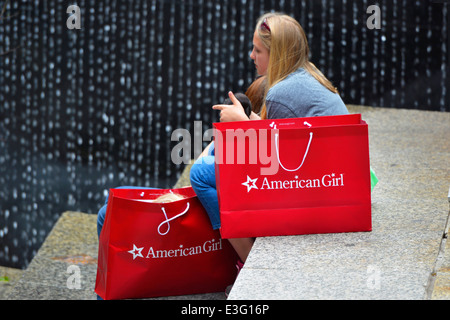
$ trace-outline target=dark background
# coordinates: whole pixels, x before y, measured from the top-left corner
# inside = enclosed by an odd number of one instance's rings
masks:
[[[255,21],[265,11],[282,11],[295,17],[306,30],[311,49],[311,59],[338,88],[345,103],[382,107],[450,111],[449,64],[449,4],[427,1],[394,0],[386,1],[336,0],[332,1],[266,0],[213,0],[165,0],[53,1],[12,0],[0,2],[3,13],[0,23],[0,265],[25,268],[37,251],[59,216],[68,210],[96,213],[103,202],[109,188],[121,185],[172,187],[185,164],[176,165],[170,160],[171,149],[179,142],[171,140],[172,130],[184,128],[193,134],[194,121],[201,121],[203,131],[209,129],[218,116],[211,106],[224,100],[227,90],[244,91],[255,77],[253,63],[249,57]],[[81,7],[81,29],[67,29],[66,22],[70,15],[65,11],[72,3]],[[367,7],[375,4],[381,8],[381,29],[367,29],[366,22],[368,18]]]

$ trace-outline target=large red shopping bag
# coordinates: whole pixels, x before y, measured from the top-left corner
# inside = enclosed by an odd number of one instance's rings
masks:
[[[368,127],[359,114],[287,119],[218,123],[214,123],[215,137],[216,180],[221,221],[221,234],[223,238],[232,238],[365,231],[371,231],[371,192],[368,135]]]
[[[142,298],[162,296],[182,295],[223,291],[228,285],[232,284],[236,276],[236,267],[237,255],[227,240],[222,240],[219,231],[213,231],[208,216],[191,187],[167,190],[157,189],[110,189],[106,216],[99,242],[98,265],[95,292],[104,299]],[[172,192],[184,196],[184,199],[168,203],[155,203],[154,199],[168,192]]]

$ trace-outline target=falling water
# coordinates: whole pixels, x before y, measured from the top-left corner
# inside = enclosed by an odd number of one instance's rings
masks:
[[[213,0],[167,0],[53,1],[22,0],[7,2],[0,29],[0,265],[25,268],[63,211],[74,210],[95,214],[102,203],[109,188],[121,185],[164,187],[172,186],[184,167],[171,162],[170,151],[177,142],[171,140],[171,132],[178,128],[188,129],[193,135],[194,121],[202,121],[203,131],[219,118],[210,105],[224,100],[227,90],[244,91],[254,77],[254,68],[249,56],[252,46],[253,27],[258,16],[269,10],[283,11],[296,17],[305,29],[311,48],[311,59],[338,88],[346,103],[387,107],[450,111],[448,75],[448,5],[424,1],[394,0],[381,2],[364,0],[305,1],[293,0]],[[66,22],[69,16],[65,9],[73,3],[81,8],[81,29],[68,29]],[[368,18],[367,7],[372,4],[379,5],[381,12],[381,29],[367,29],[366,22]]]

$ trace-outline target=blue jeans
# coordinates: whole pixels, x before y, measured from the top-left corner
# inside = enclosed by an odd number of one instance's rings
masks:
[[[97,217],[97,230],[98,236],[100,239],[100,234],[103,226],[107,210],[108,196],[107,196],[104,204],[99,211]],[[155,189],[153,188],[144,187],[124,186],[120,186],[122,187],[118,187],[118,189]]]
[[[212,226],[214,230],[219,229],[221,225],[218,201],[218,197],[216,188],[215,169],[214,155],[210,155],[197,159],[191,168],[190,173],[190,179],[192,187],[209,216]],[[215,153],[213,149],[211,153]]]

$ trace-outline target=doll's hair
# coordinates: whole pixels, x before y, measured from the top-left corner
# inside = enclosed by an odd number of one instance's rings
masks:
[[[176,201],[181,200],[186,198],[182,195],[170,192],[160,196],[156,199],[153,201],[156,203],[167,203]]]

